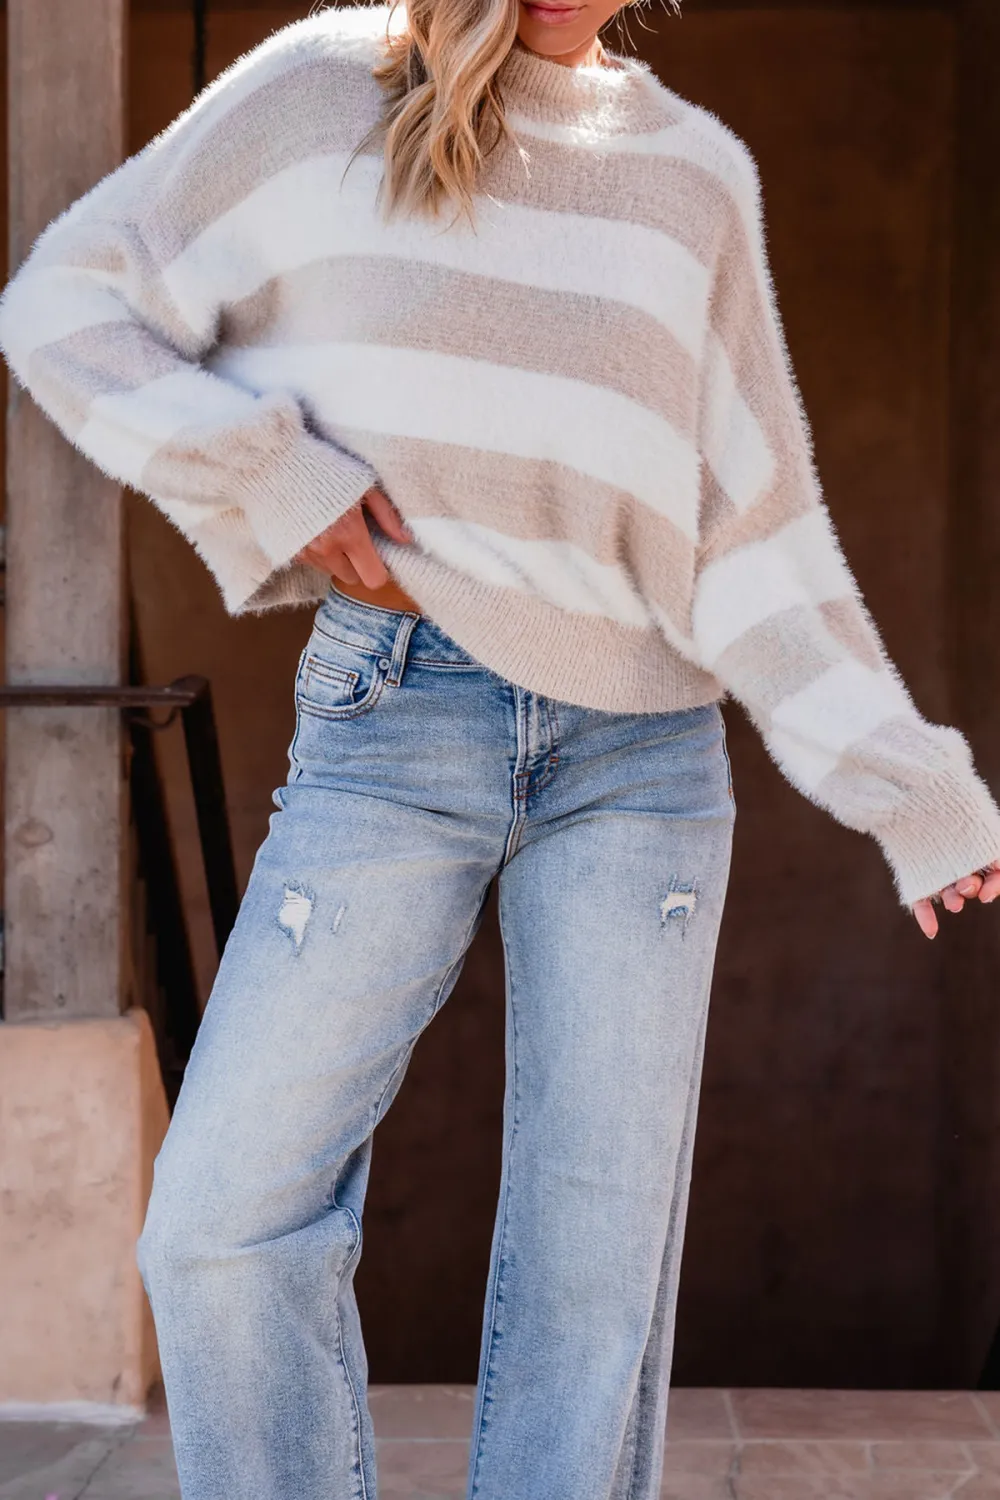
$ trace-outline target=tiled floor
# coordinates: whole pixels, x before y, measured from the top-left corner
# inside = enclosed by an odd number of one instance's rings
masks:
[[[1000,1500],[1000,1393],[868,1392],[676,1389],[671,1396],[664,1500]],[[166,1415],[160,1408],[139,1427],[111,1431],[80,1426],[0,1422],[0,1500],[178,1500]],[[470,1387],[374,1387],[370,1397],[379,1440],[379,1500],[450,1500],[464,1496],[473,1393]],[[525,1494],[508,1500],[548,1500],[547,1496]]]

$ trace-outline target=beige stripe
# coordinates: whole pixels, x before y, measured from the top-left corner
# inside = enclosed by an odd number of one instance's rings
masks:
[[[407,515],[460,517],[518,538],[567,541],[584,549],[604,565],[623,565],[638,577],[659,574],[661,579],[691,572],[692,545],[666,517],[653,513],[632,495],[551,462],[377,434],[355,434],[348,430],[339,435],[347,447],[362,454],[379,474],[385,491]]]
[[[634,308],[596,297],[514,285],[441,267],[393,258],[340,257],[319,262],[276,278],[226,311],[222,332],[225,343],[243,347],[335,341],[372,343],[453,354],[580,380],[618,392],[658,413],[680,434],[694,441],[696,425],[697,370],[693,359],[661,324]]]
[[[133,245],[125,246],[119,239],[109,238],[109,234],[119,236],[124,239],[126,231],[119,225],[112,227],[104,220],[97,223],[87,224],[81,223],[71,237],[58,234],[42,238],[32,257],[32,268],[40,270],[53,267],[92,271],[111,278],[118,278],[127,274],[130,266],[130,254],[134,249]]]
[[[409,518],[449,516],[471,521],[515,538],[566,541],[583,549],[603,565],[621,567],[643,597],[655,601],[681,636],[690,636],[690,586],[678,587],[678,580],[690,580],[695,552],[690,541],[664,516],[653,512],[630,494],[553,463],[410,440],[345,432],[342,438],[350,448],[364,443],[364,455],[380,475],[386,492]]]
[[[28,384],[72,441],[86,424],[92,402],[102,396],[133,391],[156,379],[174,373],[178,367],[177,355],[153,339],[147,330],[133,323],[122,322],[102,324],[82,331],[39,350],[31,357],[27,374]]]
[[[277,467],[297,436],[287,410],[272,405],[255,412],[253,421],[242,425],[194,425],[182,428],[153,452],[143,467],[140,484],[142,491],[168,505],[181,491],[185,505],[217,507],[238,494],[242,486],[270,467]],[[289,501],[294,503],[295,495],[289,492]]]
[[[725,184],[710,172],[689,162],[666,158],[617,154],[596,158],[593,150],[532,138],[528,147],[530,162],[528,170],[509,147],[503,147],[487,159],[481,189],[504,201],[578,214],[583,203],[589,216],[640,225],[671,237],[704,265],[712,264],[719,233],[720,213],[733,202]]]
[[[940,744],[931,746],[932,727],[899,717],[882,723],[876,730],[841,753],[836,766],[814,789],[814,795],[822,804],[835,809],[838,820],[863,832],[878,831],[892,815],[901,811],[912,798],[927,799],[936,769],[935,761],[940,754]]]
[[[761,720],[769,717],[783,700],[798,692],[844,658],[844,649],[834,634],[825,635],[815,610],[797,606],[775,615],[744,633],[723,652],[715,666],[716,673]]]
[[[734,208],[729,211],[729,225],[715,271],[715,284],[710,310],[712,325],[728,355],[739,391],[779,463],[770,499],[777,499],[788,519],[795,513],[787,507],[812,502],[817,490],[811,454],[808,423],[800,404],[791,370],[787,366],[780,332],[775,323],[763,277],[768,268],[759,266],[746,224]],[[752,508],[747,518],[761,535],[763,510],[759,506]]]
[[[165,182],[142,229],[161,266],[169,263],[211,223],[241,202],[271,176],[312,156],[353,150],[371,124],[380,117],[382,93],[363,60],[326,57],[297,63],[279,76],[264,83],[228,111],[223,122],[185,148],[187,153]]]
[[[827,601],[821,604],[818,609],[830,633],[846,651],[863,664],[874,671],[885,670],[886,662],[879,639],[868,619],[866,612],[855,597]]]
[[[787,524],[812,511],[815,504],[811,488],[802,482],[800,473],[783,449],[775,452],[776,470],[774,481],[765,496],[746,512],[739,512],[721,489],[706,464],[702,469],[700,524],[701,548],[698,567],[704,567],[742,546],[764,540]]]

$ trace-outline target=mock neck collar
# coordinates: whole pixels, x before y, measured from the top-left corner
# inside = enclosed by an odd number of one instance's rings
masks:
[[[530,50],[517,38],[498,71],[497,79],[505,104],[515,112],[554,123],[578,126],[604,135],[661,128],[668,113],[666,96],[645,61],[605,50],[606,63],[583,66],[567,66]]]

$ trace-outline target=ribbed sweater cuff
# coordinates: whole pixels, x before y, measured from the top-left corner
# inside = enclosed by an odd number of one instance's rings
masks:
[[[947,773],[928,781],[925,791],[908,796],[905,811],[897,814],[888,826],[878,831],[877,837],[894,872],[898,893],[905,907],[1000,859],[1000,811],[984,782],[971,769],[965,773]]]
[[[286,565],[304,547],[355,505],[379,477],[367,463],[334,444],[303,433],[294,448],[264,468],[255,471],[236,494],[259,545],[276,568]]]

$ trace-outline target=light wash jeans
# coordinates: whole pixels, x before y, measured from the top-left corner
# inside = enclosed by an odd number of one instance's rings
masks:
[[[572,706],[520,688],[480,665],[426,617],[366,605],[334,590],[320,607],[298,670],[291,764],[219,972],[156,1170],[138,1257],[155,1315],[184,1500],[376,1500],[375,1446],[366,1398],[367,1365],[353,1289],[373,1131],[399,1089],[414,1043],[452,990],[496,875],[505,952],[507,1077],[500,1195],[488,1282],[468,1491],[477,1500],[655,1500],[659,1493],[677,1290],[711,975],[728,874],[734,807],[719,707],[624,715]]]

